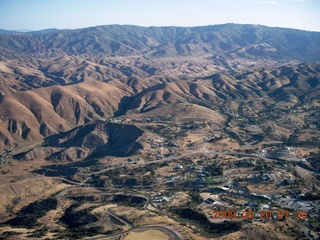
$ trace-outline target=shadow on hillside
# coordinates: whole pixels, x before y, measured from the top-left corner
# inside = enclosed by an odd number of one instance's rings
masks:
[[[34,173],[41,174],[45,176],[52,177],[63,177],[67,179],[71,179],[72,176],[77,172],[78,168],[83,167],[89,167],[97,164],[98,160],[94,159],[88,159],[77,162],[75,162],[68,164],[57,164],[43,167],[32,172]]]

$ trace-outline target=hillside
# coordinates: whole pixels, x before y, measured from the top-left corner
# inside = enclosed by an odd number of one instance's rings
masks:
[[[82,83],[75,85],[70,85],[65,87],[57,86],[45,87],[27,91],[22,91],[17,93],[5,95],[0,101],[1,109],[1,122],[3,123],[0,128],[1,136],[1,145],[3,148],[4,144],[14,146],[21,141],[36,142],[42,141],[44,137],[61,132],[67,131],[76,126],[89,122],[102,116],[107,117],[111,117],[117,109],[119,103],[122,97],[129,93],[124,90],[122,90],[110,84],[96,81],[91,83]]]
[[[61,30],[55,29],[24,33],[0,34],[0,148],[24,146],[33,143],[41,143],[45,138],[68,131],[101,118],[105,118],[145,114],[141,116],[154,116],[165,115],[169,117],[188,118],[182,114],[189,112],[190,118],[196,117],[193,111],[172,111],[177,103],[188,102],[195,112],[204,112],[198,108],[208,108],[206,115],[218,119],[219,125],[225,122],[226,116],[218,115],[226,104],[262,98],[266,99],[264,105],[256,105],[259,109],[281,101],[288,102],[293,105],[319,106],[319,63],[304,63],[319,61],[320,51],[320,33],[252,25],[227,24],[221,25],[198,27],[146,27],[113,25],[71,30]]]
[[[40,142],[46,137],[63,132],[68,131],[73,128],[98,119],[102,117],[106,118],[117,116],[146,113],[150,112],[151,115],[174,117],[178,112],[163,107],[182,102],[187,102],[210,109],[214,111],[222,109],[225,105],[233,101],[253,100],[264,97],[265,106],[258,106],[260,110],[276,102],[282,101],[294,105],[319,106],[320,68],[319,64],[302,64],[284,66],[279,68],[248,71],[233,73],[221,73],[191,80],[154,78],[138,79],[129,79],[123,82],[115,79],[107,83],[93,80],[64,86],[57,85],[33,89],[4,95],[0,100],[1,128],[1,147],[10,146],[16,146],[22,143]],[[192,112],[183,118],[196,117]],[[181,118],[185,112],[177,116]]]
[[[118,238],[153,239],[157,232],[164,239],[301,239],[312,236],[318,240],[319,218],[320,95],[320,33],[255,25],[224,24],[200,27],[146,27],[113,25],[71,30],[51,29],[26,33],[0,32],[0,170],[1,174],[0,239],[47,239]],[[301,215],[305,208],[308,216]]]
[[[26,56],[52,56],[64,54],[73,55],[96,56],[125,56],[142,55],[149,58],[160,57],[191,56],[208,54],[215,55],[212,57],[218,59],[221,57],[254,59],[269,58],[278,61],[288,61],[292,60],[305,61],[315,61],[319,60],[319,44],[320,33],[278,28],[272,28],[264,26],[254,25],[225,24],[219,25],[199,27],[145,27],[112,25],[73,30],[59,30],[55,29],[48,31],[46,30],[35,32],[11,34],[4,34],[0,35],[1,56],[9,57]]]
[[[119,156],[128,156],[134,154],[137,150],[142,148],[141,144],[136,141],[143,135],[143,131],[136,127],[131,125],[126,125],[107,123],[100,121],[96,122],[87,124],[73,129],[64,133],[53,135],[45,139],[42,147],[38,147],[15,156],[16,160],[30,160],[42,158],[52,161],[73,161],[90,157]]]

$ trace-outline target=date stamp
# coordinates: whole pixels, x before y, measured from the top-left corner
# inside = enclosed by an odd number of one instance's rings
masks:
[[[278,210],[274,211],[270,210],[261,210],[256,212],[252,210],[248,209],[249,210],[244,210],[240,212],[238,212],[234,210],[214,210],[212,216],[212,218],[217,219],[228,219],[233,220],[231,219],[241,218],[245,220],[250,220],[254,219],[267,220],[273,219],[284,220],[290,217],[290,211],[288,210]],[[298,220],[307,220],[308,216],[308,214],[306,210],[297,210],[292,214],[291,215]]]

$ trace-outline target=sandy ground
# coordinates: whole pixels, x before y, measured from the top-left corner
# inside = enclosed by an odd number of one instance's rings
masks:
[[[169,240],[170,238],[163,232],[156,230],[147,230],[145,231],[136,231],[130,232],[126,237],[125,235],[124,240],[150,240],[148,239],[157,240]]]

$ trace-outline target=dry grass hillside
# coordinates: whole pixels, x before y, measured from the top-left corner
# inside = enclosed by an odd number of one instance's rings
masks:
[[[317,237],[319,204],[305,199],[319,199],[320,91],[320,33],[255,25],[224,24],[204,27],[145,27],[113,25],[71,30],[48,30],[28,33],[0,32],[0,235],[0,239],[78,239],[91,236],[96,239],[114,234],[114,238],[133,239],[151,238],[167,239],[175,233],[177,239],[299,239],[304,237],[304,228]],[[295,218],[261,221],[224,220],[221,214],[217,220],[211,214],[214,208],[241,211],[247,207],[266,209],[291,208],[294,201],[311,204],[310,221],[303,223]],[[210,198],[203,198],[205,192]]]
[[[117,109],[119,103],[122,97],[128,94],[127,89],[123,90],[116,87],[110,84],[97,81],[89,83],[82,83],[65,87],[55,86],[10,94],[5,95],[1,100],[1,120],[3,123],[1,127],[2,139],[2,145],[4,141],[9,145],[13,146],[17,143],[24,141],[35,142],[40,141],[45,137],[62,132],[67,131],[74,127],[96,119],[100,117],[111,117]],[[7,135],[10,131],[10,136]]]
[[[110,117],[151,112],[161,115],[170,115],[170,109],[175,107],[177,103],[188,102],[192,104],[192,108],[198,106],[204,107],[210,111],[216,111],[228,104],[233,102],[263,98],[265,103],[270,104],[280,101],[288,102],[292,104],[303,104],[311,106],[319,106],[319,64],[302,64],[298,65],[289,65],[278,68],[268,69],[258,69],[233,73],[218,73],[205,77],[191,78],[191,79],[164,77],[131,77],[102,81],[94,76],[88,78],[83,82],[74,83],[63,86],[57,82],[52,86],[35,87],[29,90],[17,91],[9,90],[8,86],[1,86],[4,95],[0,98],[0,133],[0,148],[7,146],[17,146],[23,143],[40,142],[46,137],[68,131],[73,128],[96,120],[101,117],[106,118]],[[257,110],[265,107],[266,105],[256,104]],[[78,70],[80,75],[85,70]],[[7,89],[9,93],[4,93]],[[191,115],[195,113],[189,111]]]

